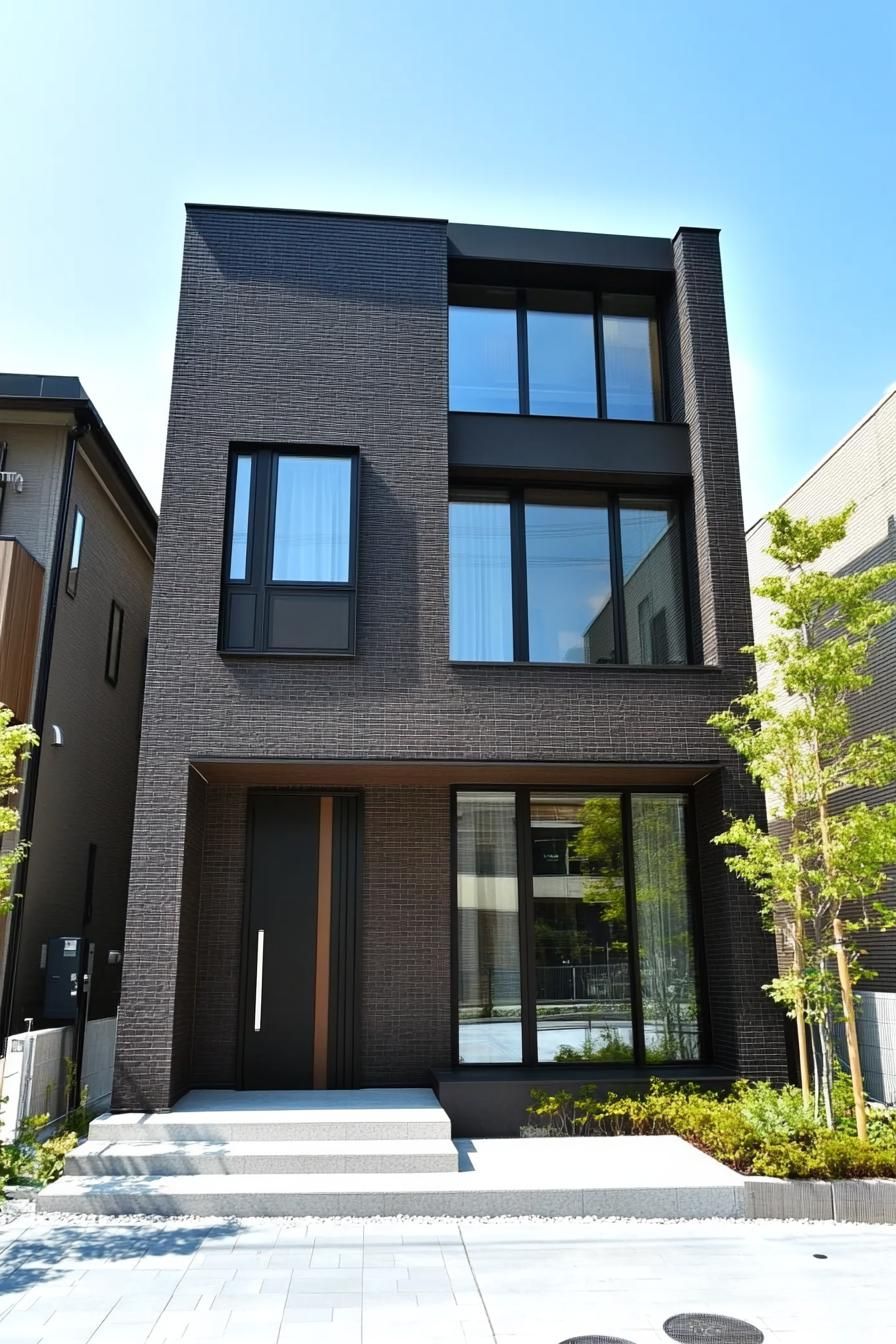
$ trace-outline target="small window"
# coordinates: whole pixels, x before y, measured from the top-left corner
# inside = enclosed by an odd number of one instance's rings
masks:
[[[233,518],[231,533],[231,542],[229,576],[233,582],[247,579],[250,507],[253,463],[251,456],[241,455],[235,458]]]
[[[449,406],[452,411],[467,411],[518,414],[520,410],[518,367],[518,332],[515,291],[461,286],[452,288],[449,311]]]
[[[459,661],[511,661],[513,657],[513,625],[511,567],[511,532],[510,505],[505,494],[458,495],[449,504],[450,603],[450,658]]]
[[[74,514],[68,567],[66,581],[66,593],[74,599],[77,591],[84,529],[84,514],[76,507]]]
[[[113,600],[111,605],[107,643],[105,676],[107,681],[113,686],[117,685],[119,674],[122,642],[124,613],[122,607]]]
[[[602,319],[606,412],[607,418],[645,421],[657,420],[659,413],[659,354],[654,302],[649,297],[605,295],[602,306]]]
[[[231,462],[220,637],[221,652],[255,654],[350,654],[354,653],[357,561],[358,456],[355,451],[263,448],[234,451]]]
[[[594,307],[592,294],[570,291],[530,291],[527,296],[526,328],[527,333],[529,410],[530,415],[584,418],[594,418],[598,415],[594,327]]]

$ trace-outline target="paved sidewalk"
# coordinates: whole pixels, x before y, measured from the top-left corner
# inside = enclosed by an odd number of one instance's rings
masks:
[[[616,1335],[635,1344],[668,1342],[661,1325],[669,1316],[686,1311],[718,1312],[750,1321],[770,1344],[889,1344],[896,1339],[896,1227],[863,1227],[832,1223],[660,1222],[564,1220],[239,1220],[66,1220],[25,1214],[0,1226],[0,1341],[8,1344],[167,1344],[171,1341],[221,1340],[228,1344],[511,1344],[557,1344],[575,1334]]]

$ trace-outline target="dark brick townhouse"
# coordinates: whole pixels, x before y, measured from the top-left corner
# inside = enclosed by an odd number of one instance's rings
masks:
[[[705,719],[743,686],[751,619],[718,239],[715,230],[681,229],[673,240],[456,225],[437,220],[189,206],[151,627],[114,1102],[116,1109],[167,1107],[189,1087],[296,1088],[435,1083],[460,1133],[512,1129],[535,1079],[782,1074],[783,1024],[760,987],[773,974],[774,946],[759,928],[754,900],[732,880],[712,839],[727,812],[760,811],[762,800]]]

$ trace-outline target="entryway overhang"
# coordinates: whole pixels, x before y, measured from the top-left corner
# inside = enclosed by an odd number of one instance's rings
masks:
[[[518,761],[509,760],[485,761],[426,759],[315,759],[191,758],[191,766],[210,784],[241,784],[254,787],[300,787],[355,788],[367,786],[434,785],[472,785],[541,786],[556,785],[603,786],[691,786],[720,769],[719,761],[669,762]]]

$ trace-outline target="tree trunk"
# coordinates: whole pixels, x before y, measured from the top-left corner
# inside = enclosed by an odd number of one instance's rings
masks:
[[[844,943],[842,921],[836,917],[833,921],[834,944],[839,976],[848,1055],[852,1085],[858,1139],[862,1141],[867,1141],[867,1124],[863,1083],[855,1018],[855,1001]]]

